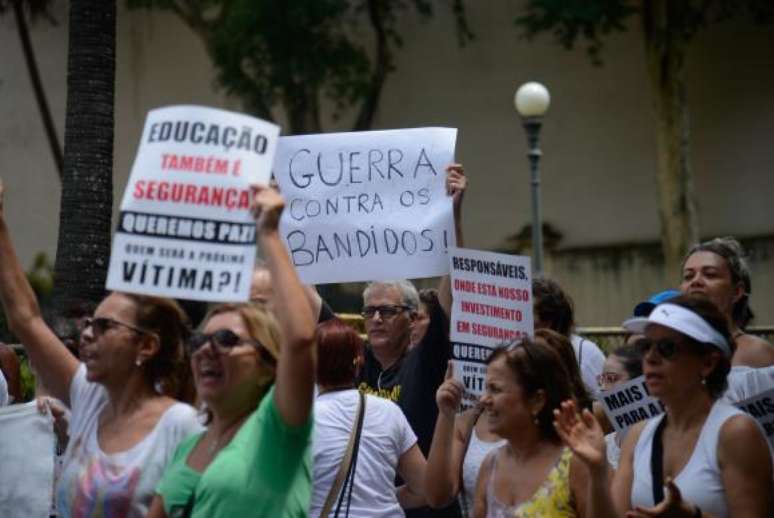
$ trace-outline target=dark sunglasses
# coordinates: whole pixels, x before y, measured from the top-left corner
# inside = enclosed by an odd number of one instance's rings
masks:
[[[191,334],[186,343],[191,355],[200,349],[209,342],[221,353],[227,353],[236,346],[243,344],[249,344],[255,347],[264,361],[271,364],[275,364],[275,359],[263,345],[256,340],[248,340],[244,339],[229,329],[221,329],[209,334],[197,332]]]
[[[94,336],[101,336],[111,328],[122,327],[133,331],[140,334],[152,334],[149,331],[129,324],[105,317],[98,317],[96,318],[86,318],[83,323],[83,331],[91,326]]]
[[[644,338],[637,341],[634,345],[639,354],[643,356],[646,355],[654,346],[655,349],[661,357],[667,360],[674,358],[678,350],[678,343],[670,339],[664,339],[656,341]]]
[[[384,319],[390,319],[402,312],[409,309],[409,307],[404,305],[384,305],[380,306],[366,306],[362,309],[361,314],[365,319],[370,319],[374,317],[377,312]]]

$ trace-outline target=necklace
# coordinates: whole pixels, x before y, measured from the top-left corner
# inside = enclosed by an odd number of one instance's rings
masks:
[[[235,421],[230,424],[222,431],[220,435],[210,442],[207,447],[207,453],[211,456],[228,443],[233,436],[236,430],[238,430],[238,425],[245,419],[246,415],[243,415],[238,417]]]

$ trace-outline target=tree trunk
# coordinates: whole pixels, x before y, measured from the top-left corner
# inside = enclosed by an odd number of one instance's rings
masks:
[[[113,122],[114,94],[116,10],[116,0],[71,0],[69,24],[68,87],[63,174],[58,245],[55,268],[54,307],[61,311],[77,301],[98,301],[103,295],[109,257],[112,207]]]
[[[685,82],[685,58],[691,34],[675,28],[681,26],[681,3],[668,0],[651,0],[643,2],[642,12],[648,72],[656,117],[657,167],[657,182],[663,253],[665,261],[665,282],[670,285],[679,279],[681,261],[689,246],[698,240],[698,225],[692,171],[689,154],[689,116]]]

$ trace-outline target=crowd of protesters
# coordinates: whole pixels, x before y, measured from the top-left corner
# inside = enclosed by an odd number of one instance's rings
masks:
[[[753,285],[740,245],[729,237],[693,246],[685,258],[679,289],[661,292],[635,307],[633,317],[625,322],[626,344],[605,355],[594,342],[576,334],[572,300],[557,282],[544,277],[533,279],[534,336],[498,346],[487,360],[484,393],[476,405],[460,413],[465,387],[454,375],[449,328],[452,299],[449,277],[442,278],[437,289],[419,291],[407,280],[369,282],[362,295],[366,340],[339,319],[313,288],[302,284],[277,230],[285,201],[275,188],[253,186],[251,206],[264,263],[256,267],[249,302],[213,306],[202,321],[171,299],[112,292],[95,307],[58,321],[45,320],[14,250],[2,210],[2,186],[0,190],[0,297],[11,330],[20,341],[38,378],[41,410],[54,413],[62,456],[52,513],[64,517],[319,517],[656,517],[774,517],[772,459],[763,430],[753,418],[731,405],[774,378],[774,346],[745,330],[753,315],[748,302]],[[613,431],[598,402],[599,394],[643,375],[649,393],[663,404],[666,411],[623,432]],[[457,245],[462,246],[462,204],[468,181],[461,165],[452,163],[446,171],[446,192],[452,199]],[[12,352],[0,348],[0,406],[19,400],[18,362]]]

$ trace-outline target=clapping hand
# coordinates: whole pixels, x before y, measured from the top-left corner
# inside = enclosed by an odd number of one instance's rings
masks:
[[[607,470],[606,446],[603,431],[591,412],[585,408],[579,415],[575,401],[569,400],[563,402],[560,409],[554,409],[554,426],[563,442],[571,449],[578,459],[588,466],[590,470],[595,471],[602,469]]]
[[[696,507],[683,500],[680,490],[671,478],[666,478],[666,496],[663,501],[652,507],[646,508],[637,506],[635,509],[626,513],[626,518],[687,518],[696,516]]]

